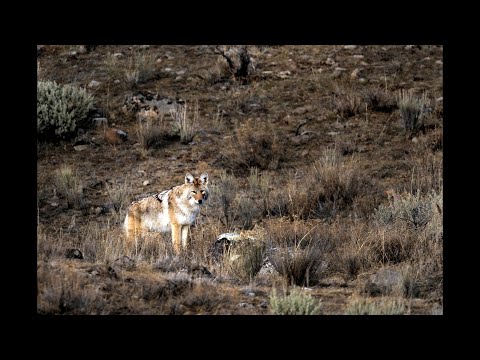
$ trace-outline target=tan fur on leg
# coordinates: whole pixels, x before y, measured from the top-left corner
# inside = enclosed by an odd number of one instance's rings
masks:
[[[181,225],[172,223],[171,225],[172,229],[172,240],[174,249],[177,255],[178,254],[181,252]]]

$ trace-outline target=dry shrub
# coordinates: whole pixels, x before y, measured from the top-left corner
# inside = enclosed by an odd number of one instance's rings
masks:
[[[152,79],[155,73],[155,57],[152,53],[139,51],[135,53],[127,58],[127,63],[124,69],[124,72],[127,82],[131,84],[131,85],[140,83],[144,83]]]
[[[77,173],[71,167],[67,165],[63,165],[62,167],[54,172],[54,183],[56,190],[61,195],[65,197],[67,201],[67,205],[69,208],[82,209],[86,209],[86,201],[83,192],[83,188]]]
[[[261,170],[276,170],[284,159],[284,150],[277,138],[274,128],[267,122],[256,122],[249,120],[244,124],[240,125],[236,130],[234,135],[228,143],[222,148],[220,156],[220,165],[231,170],[235,175],[245,176],[249,174],[250,168],[255,167]]]
[[[269,250],[269,259],[276,271],[286,278],[288,282],[297,285],[314,285],[322,276],[321,266],[326,254],[332,250],[332,242],[330,237],[326,236],[319,230],[320,224],[313,225],[302,221],[295,221],[291,222],[285,219],[268,221],[265,225],[265,238],[268,244]]]
[[[236,242],[233,246],[231,246],[225,254],[223,260],[224,266],[229,274],[233,275],[233,277],[242,281],[251,281],[260,270],[264,262],[266,253],[266,244],[260,239],[246,238]]]
[[[364,102],[368,105],[368,109],[370,110],[389,113],[393,111],[397,106],[395,97],[391,93],[384,90],[380,88],[370,88],[365,91],[363,96]]]
[[[209,201],[212,206],[215,206],[219,201],[218,206],[222,212],[223,218],[222,220],[225,226],[225,227],[229,228],[233,219],[233,215],[231,211],[231,207],[237,193],[238,185],[235,176],[229,174],[224,170],[222,170],[219,175],[219,177],[216,182],[210,186],[211,195]]]
[[[178,105],[174,111],[171,111],[172,119],[173,117],[176,130],[180,136],[180,140],[182,144],[187,144],[191,142],[197,131],[197,125],[199,121],[199,114],[198,101],[196,101],[192,113],[187,114],[187,102],[183,105]]]
[[[151,149],[155,149],[159,148],[163,146],[165,142],[165,138],[169,135],[164,119],[163,114],[159,114],[153,110],[141,110],[137,115],[138,122],[137,127],[137,134],[139,142],[142,148],[145,152]]]
[[[411,174],[409,182],[404,185],[412,194],[419,190],[423,193],[426,193],[432,190],[439,191],[443,184],[443,152],[434,152],[425,148],[429,144],[424,144],[424,145],[415,150],[408,162],[408,163],[411,168]]]
[[[252,199],[245,195],[237,196],[236,201],[237,212],[237,216],[240,220],[241,228],[245,230],[249,230],[253,228],[254,223],[254,219],[258,217],[258,213],[256,203]]]
[[[113,208],[115,214],[118,220],[123,219],[126,210],[130,202],[131,193],[132,193],[131,185],[126,179],[122,182],[111,184],[106,181],[105,185],[110,204]]]
[[[397,95],[397,103],[406,133],[409,139],[417,132],[424,127],[424,118],[426,114],[427,107],[429,106],[428,94],[425,92],[419,97],[414,94],[413,89],[408,90],[401,90]]]
[[[351,207],[356,198],[369,192],[370,185],[368,179],[360,176],[354,166],[353,159],[345,161],[338,151],[332,148],[327,148],[320,159],[318,159],[308,171],[302,182],[297,184],[289,184],[287,187],[291,201],[290,208],[290,215],[299,217],[303,219],[314,217],[332,217],[341,211],[346,210]]]
[[[343,118],[347,118],[365,112],[365,104],[361,96],[357,94],[353,93],[349,93],[345,95],[336,96],[334,100],[335,111],[337,112],[339,116]]]
[[[40,314],[102,314],[106,302],[101,292],[97,290],[98,285],[89,281],[85,275],[72,272],[67,273],[63,270],[59,268],[54,268],[44,263],[40,263],[37,269],[37,285],[38,289],[37,296],[37,312]]]

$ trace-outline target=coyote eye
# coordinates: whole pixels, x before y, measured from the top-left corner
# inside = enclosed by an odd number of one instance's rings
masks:
[[[192,192],[193,194],[197,194],[197,193],[194,189]]]

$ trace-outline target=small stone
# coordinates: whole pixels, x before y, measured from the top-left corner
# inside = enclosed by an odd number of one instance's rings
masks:
[[[87,144],[81,144],[83,145],[78,145],[74,146],[74,149],[77,151],[81,151],[85,150],[89,148],[89,145]]]
[[[291,72],[289,71],[282,71],[278,73],[278,76],[283,79],[288,77],[291,76]]]
[[[142,185],[143,183],[143,186],[147,186],[150,185],[151,182],[148,180],[144,180],[146,181],[143,181]]]
[[[82,259],[84,258],[82,252],[78,249],[67,249],[65,254],[66,258],[73,259]]]
[[[254,297],[256,294],[253,292],[249,292],[247,295],[251,297]]]
[[[436,98],[436,101],[439,102],[443,102],[443,96],[441,97]]]
[[[365,83],[367,80],[364,78],[360,78],[357,80],[361,83]]]
[[[185,70],[181,70],[176,72],[177,75],[181,75],[185,74],[186,71]]]
[[[357,54],[353,55],[353,58],[358,59],[363,59],[364,57],[365,56],[360,54]]]
[[[335,60],[329,57],[328,57],[325,62],[327,65],[334,65],[336,64]]]
[[[436,59],[435,64],[439,65],[443,65],[443,61],[441,60],[437,60]]]
[[[100,86],[102,84],[99,81],[93,80],[88,84],[89,89],[90,88],[96,88]]]
[[[353,79],[358,78],[358,76],[361,70],[360,68],[355,68],[357,69],[353,70],[350,76]]]
[[[329,135],[334,136],[339,134],[339,132],[328,132],[327,135]]]
[[[335,70],[336,71],[345,71],[348,69],[340,67],[336,67]]]
[[[412,140],[413,143],[418,143],[418,138],[417,137],[413,137]]]
[[[96,207],[95,209],[95,213],[96,215],[100,215],[104,210],[103,207]]]
[[[119,84],[120,82],[120,80],[116,79],[115,81],[114,79],[114,84]]]
[[[170,72],[173,70],[171,68],[167,67],[168,68],[164,68],[163,71],[166,72]]]
[[[119,53],[115,53],[112,55],[113,57],[118,59],[124,57],[124,54],[120,52]]]
[[[263,71],[262,74],[267,75],[273,74],[273,71]]]
[[[300,115],[304,114],[313,110],[313,106],[309,105],[304,105],[306,106],[299,107],[293,110],[292,113],[293,114]]]
[[[49,204],[54,207],[58,207],[59,204],[55,202],[53,202]]]
[[[348,50],[352,50],[357,48],[357,45],[346,45],[345,44],[344,49]]]

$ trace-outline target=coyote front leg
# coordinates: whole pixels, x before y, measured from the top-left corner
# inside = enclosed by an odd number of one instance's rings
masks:
[[[174,250],[177,253],[175,254],[179,254],[181,250],[181,230],[182,226],[178,224],[173,224],[172,222],[171,226],[172,230],[172,239]]]
[[[183,249],[186,249],[188,245],[188,239],[189,225],[183,225],[181,229],[182,245]]]

